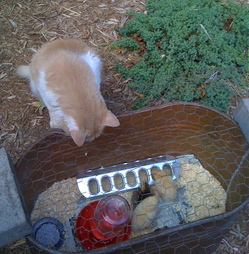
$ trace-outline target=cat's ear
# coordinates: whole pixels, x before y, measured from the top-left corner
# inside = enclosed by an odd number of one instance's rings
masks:
[[[86,136],[86,133],[82,131],[78,130],[72,130],[71,129],[70,134],[72,138],[76,144],[76,145],[81,146],[84,144]]]
[[[116,127],[120,125],[119,121],[115,115],[110,111],[108,110],[106,115],[102,122],[102,126],[105,126]]]

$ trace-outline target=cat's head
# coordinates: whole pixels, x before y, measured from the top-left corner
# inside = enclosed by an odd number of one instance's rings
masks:
[[[110,111],[106,109],[105,110],[105,114],[104,114],[99,118],[101,119],[95,119],[92,122],[90,118],[88,122],[88,123],[77,125],[77,123],[70,126],[69,127],[69,133],[74,141],[78,146],[82,146],[83,145],[85,141],[91,141],[98,137],[102,132],[105,126],[113,127],[117,127],[120,124],[116,116]]]

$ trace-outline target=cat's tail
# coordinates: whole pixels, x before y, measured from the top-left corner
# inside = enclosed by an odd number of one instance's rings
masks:
[[[22,65],[18,67],[16,71],[17,75],[22,78],[26,78],[29,79],[31,77],[30,68],[31,67],[24,65]]]

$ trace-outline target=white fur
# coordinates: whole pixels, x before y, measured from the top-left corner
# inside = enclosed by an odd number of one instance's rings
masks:
[[[61,111],[57,102],[57,95],[47,88],[47,82],[45,78],[45,72],[43,71],[41,71],[39,77],[38,83],[37,85],[37,89],[39,96],[40,99],[41,97],[44,104],[45,104],[49,111],[50,117],[50,125],[52,128],[56,127],[57,122],[59,122],[63,117],[63,115]],[[33,88],[32,91],[33,93]]]
[[[78,126],[77,125],[75,120],[70,116],[64,114],[64,120],[66,123],[68,127],[69,131],[75,130],[79,130]]]
[[[30,73],[30,67],[25,65],[22,65],[18,67],[16,71],[18,76],[22,77],[23,78],[27,78],[29,79],[31,74]]]
[[[53,127],[58,127],[57,124],[59,122],[63,119],[66,124],[68,127],[69,131],[74,130],[79,130],[78,126],[77,126],[75,121],[72,117],[68,116],[61,111],[61,109],[58,104],[57,99],[58,101],[58,96],[53,92],[47,88],[47,82],[45,76],[45,72],[41,70],[40,74],[38,84],[36,91],[38,92],[38,97],[42,99],[43,103],[45,104],[49,111],[50,117],[50,125],[53,129]],[[35,86],[31,84],[32,89],[32,93]]]
[[[93,72],[95,77],[95,81],[98,86],[100,87],[101,79],[101,66],[100,68],[101,62],[98,56],[97,56],[93,53],[89,51],[86,53],[81,55],[81,59],[83,59],[89,66]]]
[[[51,110],[57,110],[59,106],[57,102],[58,96],[53,92],[47,88],[47,82],[45,77],[46,75],[44,71],[41,71],[39,77],[37,88],[38,92],[44,103],[50,111]]]
[[[30,83],[30,88],[33,94],[37,97],[43,102],[43,101],[35,83],[31,76],[30,67],[25,65],[22,65],[18,67],[16,71],[18,76],[20,77],[29,79]]]
[[[33,81],[32,77],[30,77],[30,87],[31,91],[37,98],[41,100],[41,103],[42,101],[44,105],[45,104],[42,98],[40,93],[39,93],[37,85],[36,86],[34,79]]]

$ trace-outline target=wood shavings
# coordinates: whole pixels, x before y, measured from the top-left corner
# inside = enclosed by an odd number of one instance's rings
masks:
[[[206,217],[211,216],[217,215],[225,212],[225,208],[227,195],[220,183],[210,172],[203,168],[199,161],[192,156],[183,156],[181,159],[181,174],[176,184],[177,184],[178,188],[185,188],[185,193],[183,194],[187,201],[191,206],[191,208],[187,210],[187,219],[189,222],[201,219]]]
[[[64,222],[73,216],[77,207],[76,206],[76,202],[82,195],[79,190],[77,185],[76,178],[69,178],[59,182],[55,182],[52,186],[45,191],[40,194],[36,202],[33,210],[31,214],[31,219],[33,223],[42,218],[47,217],[53,217],[63,222]]]

